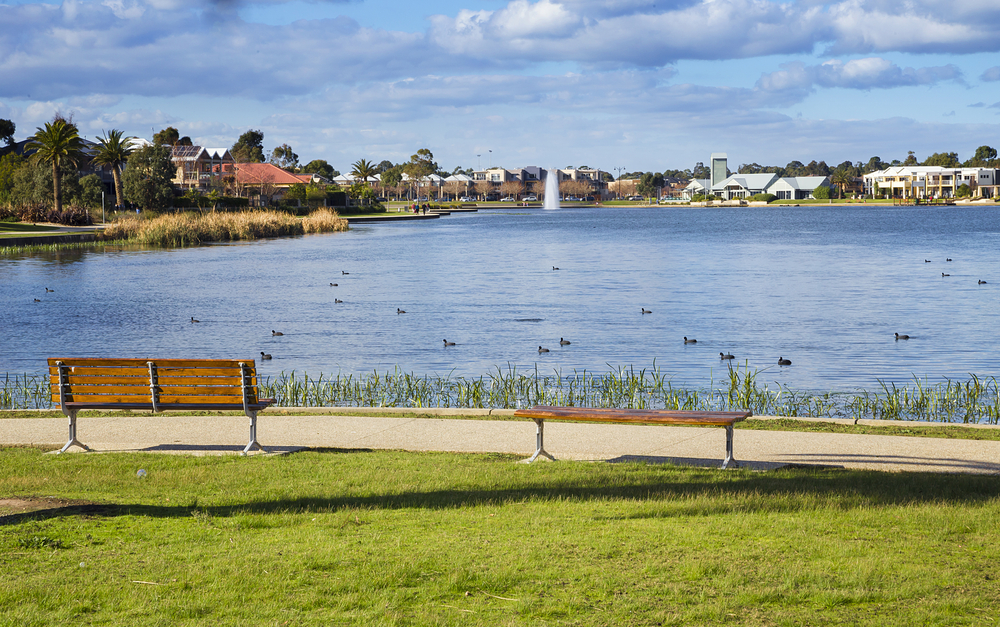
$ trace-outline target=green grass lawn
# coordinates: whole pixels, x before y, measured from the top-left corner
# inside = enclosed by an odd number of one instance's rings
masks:
[[[38,225],[26,223],[12,222],[4,222],[0,221],[0,233],[18,233],[44,231],[55,231],[59,230],[59,227],[52,226]]]
[[[566,462],[521,465],[511,456],[326,450],[271,457],[196,457],[150,454],[46,455],[32,448],[0,449],[0,499],[54,497],[57,508],[0,517],[0,625],[88,624],[93,625],[827,625],[989,625],[1000,612],[995,556],[1000,533],[1000,483],[992,476],[791,469],[767,472],[709,470],[655,465]]]

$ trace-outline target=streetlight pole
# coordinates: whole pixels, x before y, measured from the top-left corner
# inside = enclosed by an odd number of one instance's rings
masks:
[[[481,154],[477,154],[477,158],[478,160],[477,165],[478,163],[477,168],[479,170],[481,170]]]
[[[489,150],[489,157],[490,169],[492,169],[492,150]]]
[[[618,176],[617,183],[618,181],[617,197],[619,201],[621,198],[621,173],[626,168],[622,167],[615,167],[617,168],[612,168],[618,172]]]

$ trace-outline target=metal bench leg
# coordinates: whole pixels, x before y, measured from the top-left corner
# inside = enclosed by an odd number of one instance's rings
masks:
[[[733,425],[726,425],[726,457],[721,466],[721,469],[726,469],[730,467],[738,468],[739,466],[738,462],[733,459],[733,435],[734,429]]]
[[[541,456],[555,462],[555,458],[550,454],[544,450],[543,441],[543,431],[544,419],[533,419],[537,425],[536,438],[536,452],[529,458],[522,460],[521,463],[531,463]]]
[[[76,445],[89,452],[91,449],[77,439],[77,422],[76,424],[77,415],[77,411],[70,411],[69,416],[69,437],[68,442],[57,452],[60,454],[64,452],[72,446]]]
[[[256,448],[265,454],[267,452],[257,439],[256,432],[256,421],[257,417],[256,412],[249,412],[248,414],[250,421],[250,437],[248,445],[242,451],[241,455],[245,456],[252,450]]]

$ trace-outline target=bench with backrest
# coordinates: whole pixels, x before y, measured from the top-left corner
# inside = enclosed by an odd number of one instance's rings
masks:
[[[77,413],[87,409],[144,410],[156,412],[206,410],[210,411],[241,410],[250,418],[250,439],[243,451],[244,455],[254,448],[264,450],[256,438],[256,414],[274,403],[273,399],[257,398],[257,381],[254,360],[188,359],[160,359],[50,358],[48,362],[53,404],[58,403],[62,411],[69,419],[69,439],[60,454],[76,444],[85,450],[91,450],[77,439]]]
[[[515,416],[533,419],[537,426],[535,453],[524,462],[530,463],[540,457],[555,459],[552,455],[545,451],[543,443],[543,428],[545,420],[557,420],[583,422],[618,423],[649,425],[675,425],[722,426],[726,428],[726,456],[722,464],[721,469],[739,465],[733,458],[733,425],[751,416],[752,412],[725,412],[662,410],[645,410],[605,408],[536,406],[529,408],[519,409],[514,412]]]

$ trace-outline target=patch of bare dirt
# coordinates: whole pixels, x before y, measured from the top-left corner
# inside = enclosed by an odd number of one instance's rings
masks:
[[[98,505],[90,501],[62,499],[51,497],[27,497],[25,498],[0,498],[0,516],[73,507],[81,507]]]

